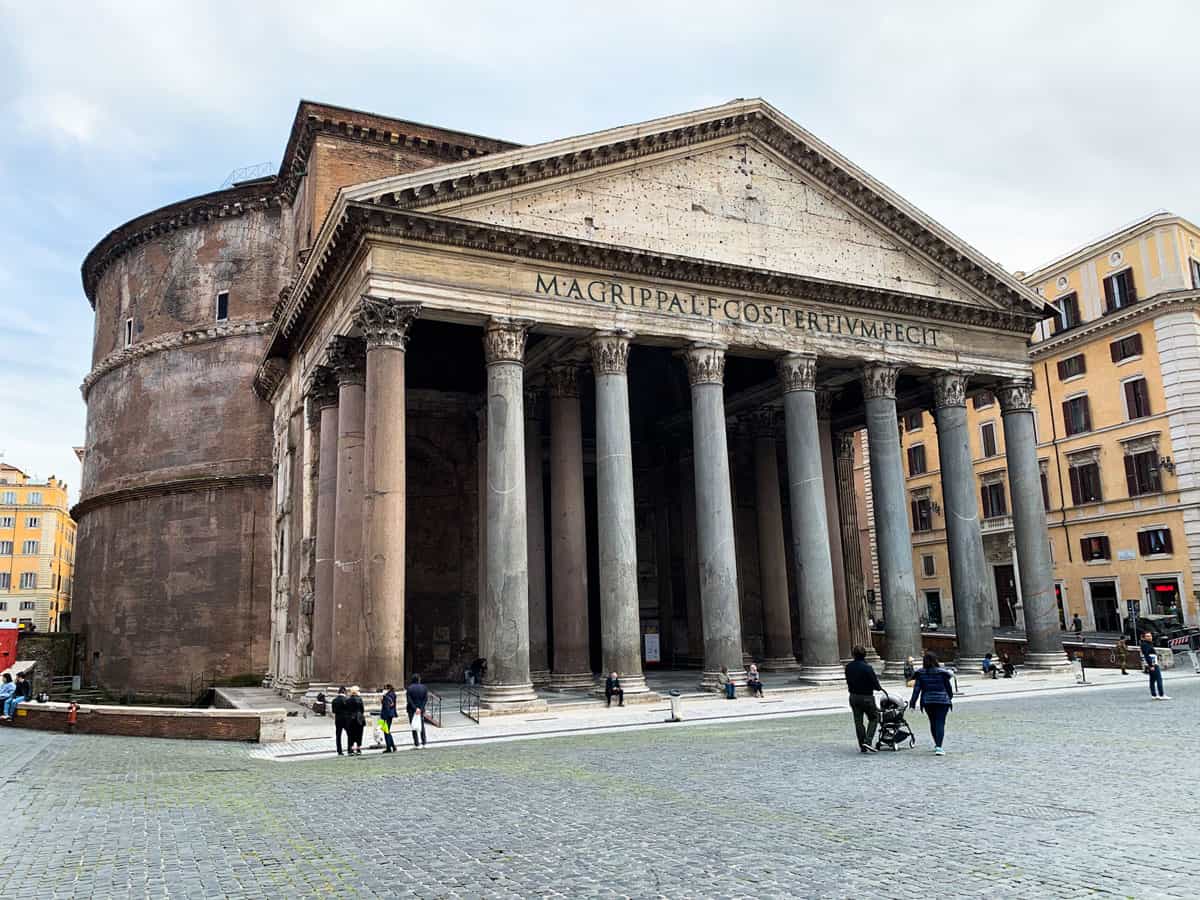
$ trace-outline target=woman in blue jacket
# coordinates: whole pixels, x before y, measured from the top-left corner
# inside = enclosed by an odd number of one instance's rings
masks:
[[[931,734],[935,745],[934,754],[944,756],[943,743],[946,717],[952,706],[953,691],[951,673],[940,666],[936,657],[931,653],[924,653],[923,667],[915,671],[915,681],[910,706],[915,706],[920,698],[921,708],[929,718]]]

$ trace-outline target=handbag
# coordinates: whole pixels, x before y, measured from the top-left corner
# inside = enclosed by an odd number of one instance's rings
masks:
[[[410,730],[414,732],[418,732],[422,730],[423,726],[423,718],[421,710],[417,710],[413,714],[410,721]]]

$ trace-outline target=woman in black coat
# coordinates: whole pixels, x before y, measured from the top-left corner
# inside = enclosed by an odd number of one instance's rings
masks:
[[[361,756],[361,750],[362,738],[365,726],[365,710],[358,686],[352,686],[346,704],[348,740],[348,754]]]
[[[396,748],[392,734],[392,724],[397,714],[397,696],[393,685],[387,684],[381,700],[380,718],[385,722],[384,734],[385,748],[383,752],[387,753],[396,752]]]
[[[946,716],[952,707],[952,698],[953,694],[951,673],[940,666],[936,657],[931,653],[925,653],[923,660],[923,666],[914,673],[915,681],[910,706],[915,706],[920,698],[921,708],[929,718],[931,733],[935,746],[934,751],[935,755],[944,755],[943,745]]]

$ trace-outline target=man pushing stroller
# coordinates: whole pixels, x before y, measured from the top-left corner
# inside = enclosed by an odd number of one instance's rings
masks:
[[[915,744],[915,738],[904,717],[907,704],[888,695],[880,684],[876,672],[866,661],[866,650],[859,645],[852,649],[853,660],[845,666],[845,675],[859,748],[861,753],[875,753],[880,747],[894,750],[907,741],[910,747]],[[875,691],[885,694],[881,707],[877,707],[874,696]]]

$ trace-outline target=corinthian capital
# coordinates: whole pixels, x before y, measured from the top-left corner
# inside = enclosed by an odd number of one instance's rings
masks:
[[[935,408],[966,407],[966,398],[967,375],[955,372],[942,372],[933,377]]]
[[[551,398],[579,398],[578,375],[578,367],[573,364],[561,364],[552,366],[547,369],[547,378]]]
[[[872,364],[863,367],[863,395],[866,400],[882,398],[895,399],[897,377],[899,373],[899,367],[887,364]]]
[[[630,334],[622,332],[602,332],[594,335],[589,342],[592,359],[593,371],[595,375],[623,375],[627,373],[627,367],[630,343]]]
[[[694,386],[702,384],[723,384],[723,379],[725,363],[725,352],[723,348],[710,345],[694,345],[684,350],[683,354],[687,367],[690,384]]]
[[[338,383],[333,373],[327,366],[315,366],[308,380],[306,392],[308,396],[309,403],[308,410],[310,423],[315,425],[319,423],[321,411],[327,407],[336,405],[338,401]]]
[[[779,421],[779,413],[774,407],[764,406],[751,411],[748,418],[749,432],[755,437],[776,438]]]
[[[851,430],[838,432],[836,435],[836,442],[835,453],[838,458],[849,459],[853,459],[858,432]]]
[[[788,393],[794,391],[815,391],[816,355],[792,353],[782,356],[776,360],[776,366],[783,392]]]
[[[815,392],[815,397],[816,413],[818,420],[831,420],[834,395],[832,391],[822,389]]]
[[[361,306],[355,318],[356,323],[365,337],[368,350],[379,347],[384,347],[405,350],[407,342],[409,329],[420,314],[421,305],[413,303],[404,303],[391,299],[364,295],[361,299]]]
[[[487,365],[506,363],[523,364],[524,351],[526,338],[529,327],[528,323],[505,318],[494,317],[487,321],[484,337],[485,360]]]
[[[365,345],[362,340],[337,334],[332,340],[326,352],[326,365],[333,373],[339,385],[348,384],[365,384]]]
[[[1032,379],[1011,379],[996,387],[994,392],[1000,402],[1002,413],[1028,411],[1032,410],[1032,396],[1033,390]]]

